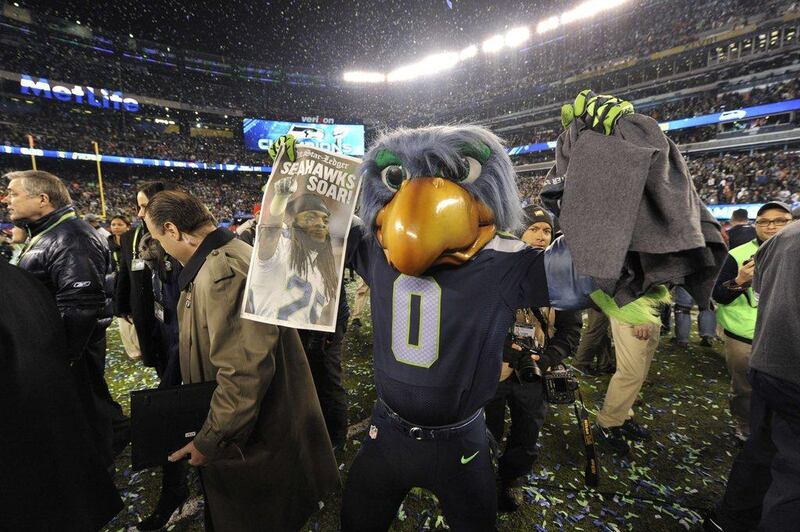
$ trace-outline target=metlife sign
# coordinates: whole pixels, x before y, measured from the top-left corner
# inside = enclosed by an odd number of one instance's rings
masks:
[[[106,109],[123,110],[129,112],[139,112],[139,102],[133,98],[127,97],[120,91],[113,91],[106,89],[96,89],[92,87],[75,85],[70,87],[63,85],[53,85],[45,78],[34,78],[26,74],[22,74],[20,80],[20,93],[24,95],[68,102]]]

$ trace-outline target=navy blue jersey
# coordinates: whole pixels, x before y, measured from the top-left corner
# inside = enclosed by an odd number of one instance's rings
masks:
[[[433,268],[425,276],[415,277],[404,275],[388,264],[383,251],[376,239],[355,225],[348,240],[348,262],[369,285],[373,328],[374,370],[378,394],[397,414],[414,423],[432,426],[450,424],[468,417],[493,397],[499,380],[503,342],[519,308],[547,306],[549,302],[543,252],[529,247],[516,238],[497,236],[464,265]]]

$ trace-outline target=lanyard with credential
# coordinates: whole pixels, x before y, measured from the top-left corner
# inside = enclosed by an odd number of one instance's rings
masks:
[[[137,243],[141,228],[141,226],[137,226],[134,234],[132,246],[132,254],[134,258],[138,258],[138,254]]]
[[[56,222],[40,233],[30,239],[26,246],[24,248],[19,257],[21,259],[38,241],[42,236],[60,224],[64,221],[71,218],[75,218],[76,214],[73,212],[67,212],[59,218]]]

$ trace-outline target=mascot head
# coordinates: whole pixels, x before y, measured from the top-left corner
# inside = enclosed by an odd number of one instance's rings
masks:
[[[457,265],[466,262],[491,239],[498,230],[513,231],[520,225],[522,211],[511,161],[498,138],[486,129],[475,126],[438,126],[415,129],[400,129],[381,136],[366,155],[361,166],[362,186],[360,214],[382,246],[390,263],[401,272],[410,275],[420,275],[433,266],[446,264]]]

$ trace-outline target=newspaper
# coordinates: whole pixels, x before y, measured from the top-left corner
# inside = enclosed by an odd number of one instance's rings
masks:
[[[284,152],[278,155],[264,193],[242,308],[242,318],[295,328],[331,332],[335,330],[345,258],[346,242],[356,204],[360,181],[357,171],[360,160],[304,145],[296,145],[296,162],[290,162]]]

